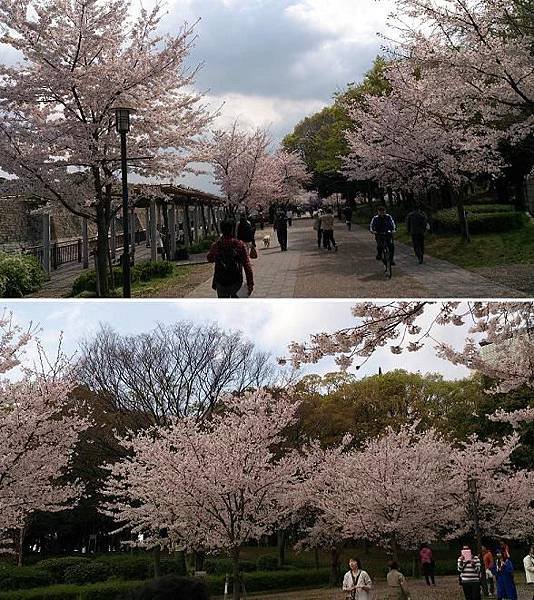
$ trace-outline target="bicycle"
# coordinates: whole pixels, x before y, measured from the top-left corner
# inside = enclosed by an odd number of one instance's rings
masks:
[[[384,265],[384,269],[386,278],[391,279],[392,277],[392,258],[388,242],[388,238],[392,235],[392,232],[389,232],[385,234],[375,233],[378,243],[379,241],[377,248],[380,253],[381,258]]]

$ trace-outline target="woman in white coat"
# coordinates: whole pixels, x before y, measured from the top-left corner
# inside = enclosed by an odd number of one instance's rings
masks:
[[[347,600],[370,600],[370,591],[372,588],[372,582],[370,577],[366,571],[362,570],[361,561],[356,558],[351,558],[349,561],[349,566],[350,570],[345,574],[343,582],[343,591],[347,592],[346,596]]]

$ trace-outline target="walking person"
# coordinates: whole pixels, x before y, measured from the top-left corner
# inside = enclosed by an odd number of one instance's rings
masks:
[[[391,264],[395,266],[394,257],[394,246],[393,235],[396,230],[396,226],[392,216],[387,213],[384,205],[377,208],[377,214],[372,219],[370,223],[370,232],[375,235],[377,250],[376,260],[382,260],[382,248],[384,244],[388,246],[391,259]]]
[[[419,205],[415,210],[410,212],[407,216],[406,220],[407,230],[412,238],[412,242],[415,254],[420,264],[422,264],[424,259],[425,239],[425,234],[429,227],[428,218]]]
[[[527,585],[529,586],[530,590],[533,594],[532,600],[534,600],[534,546],[530,546],[529,553],[524,557],[523,562]]]
[[[513,564],[510,557],[503,554],[501,550],[496,551],[494,566],[492,570],[495,576],[497,588],[497,600],[518,600],[518,596],[513,574],[514,570]]]
[[[277,238],[280,245],[281,251],[287,251],[287,235],[288,221],[287,216],[285,210],[279,210],[276,214],[274,222],[273,227],[277,234]]]
[[[342,587],[343,591],[347,592],[346,599],[349,600],[370,600],[370,592],[372,588],[372,581],[367,572],[362,569],[361,561],[357,558],[351,558],[349,561],[349,571],[345,574]]]
[[[338,248],[334,238],[334,218],[333,211],[331,207],[327,207],[324,214],[320,218],[321,224],[323,243],[324,248],[331,250],[333,245],[335,251],[337,252]]]
[[[481,547],[482,554],[483,566],[485,570],[487,583],[488,583],[489,597],[493,597],[495,594],[495,578],[493,573],[493,569],[495,562],[493,554],[485,545]]]
[[[293,215],[293,211],[291,210],[290,209],[287,213],[287,219],[289,228],[290,227],[292,226]]]
[[[419,552],[419,557],[423,575],[424,575],[427,586],[435,585],[435,564],[432,549],[426,544],[421,544]]]
[[[314,212],[312,216],[314,220],[313,227],[313,228],[317,233],[317,243],[319,250],[321,247],[322,239],[322,235],[321,220],[322,212],[320,209],[316,209],[318,210]]]
[[[404,575],[400,572],[398,564],[396,561],[390,561],[388,565],[389,571],[387,575],[387,600],[411,600],[411,596]]]
[[[234,222],[226,220],[221,223],[221,238],[212,245],[207,256],[208,262],[215,264],[212,288],[216,290],[218,298],[238,298],[237,294],[243,284],[243,269],[246,276],[248,295],[251,296],[254,286],[253,273],[248,253],[245,244],[233,236]]]
[[[351,231],[353,210],[348,202],[344,209],[344,215],[347,227],[347,228],[350,232],[350,229]]]
[[[466,600],[481,600],[481,589],[480,584],[481,566],[481,562],[478,556],[473,555],[469,545],[465,544],[462,549],[459,557],[457,563],[460,581],[464,594]]]
[[[236,237],[246,245],[248,255],[250,256],[251,247],[255,245],[254,242],[255,240],[254,229],[251,223],[247,218],[247,216],[243,213],[240,218],[237,228],[237,233]]]

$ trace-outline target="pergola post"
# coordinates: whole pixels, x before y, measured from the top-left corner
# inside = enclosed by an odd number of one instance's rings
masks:
[[[150,209],[146,207],[145,212],[145,220],[146,226],[145,224],[146,236],[146,248],[150,247]]]
[[[211,204],[209,208],[209,209],[213,219],[213,223],[214,227],[216,233],[219,234],[219,220],[218,215],[219,211],[218,207],[216,210]]]
[[[174,260],[176,253],[176,206],[174,203],[170,203],[168,210],[168,217],[169,229],[168,233],[169,237],[169,242],[170,260]]]
[[[89,269],[89,251],[88,228],[88,222],[87,218],[83,217],[82,220],[82,265],[83,269]]]
[[[204,209],[204,205],[202,203],[200,206],[200,213],[202,222],[202,226],[203,236],[204,238],[208,236],[209,234],[209,230]]]
[[[116,216],[113,216],[111,220],[110,229],[110,254],[112,259],[115,260],[116,256]]]
[[[184,244],[187,249],[191,244],[191,228],[189,212],[189,207],[186,202],[183,209],[184,217],[183,225],[184,231]]]
[[[50,236],[50,213],[46,212],[42,216],[42,232],[43,254],[43,258],[42,262],[44,271],[48,274],[50,274],[51,267]]]
[[[150,237],[151,259],[153,261],[157,261],[157,232],[156,209],[156,204],[155,199],[150,199],[149,216],[149,225]]]

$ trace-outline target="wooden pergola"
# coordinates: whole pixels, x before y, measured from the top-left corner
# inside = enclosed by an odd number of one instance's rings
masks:
[[[171,257],[175,257],[178,245],[182,244],[185,249],[204,238],[215,233],[219,233],[219,223],[223,219],[225,202],[223,198],[214,194],[183,186],[168,184],[155,184],[153,185],[132,186],[132,192],[137,196],[134,203],[136,209],[145,209],[148,238],[150,244],[152,260],[157,260],[157,233],[163,234],[166,253]]]

